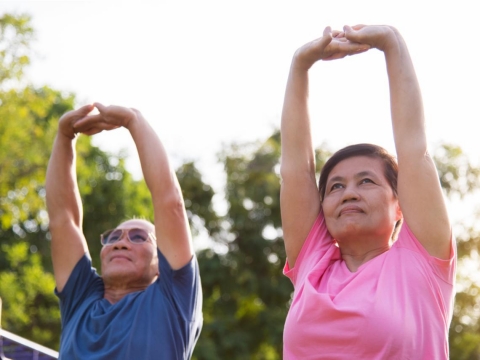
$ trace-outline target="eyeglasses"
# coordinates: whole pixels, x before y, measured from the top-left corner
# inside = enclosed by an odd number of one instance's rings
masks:
[[[152,233],[140,228],[131,228],[129,229],[116,229],[108,230],[100,235],[101,240],[101,244],[105,246],[112,245],[120,240],[123,236],[125,231],[127,234],[127,238],[131,243],[136,244],[140,244],[146,242],[150,236],[155,242],[156,240],[155,235]]]

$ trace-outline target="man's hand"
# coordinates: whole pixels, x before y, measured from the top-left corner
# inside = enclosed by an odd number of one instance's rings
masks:
[[[343,58],[343,57],[367,51],[371,45],[358,43],[346,38],[344,32],[336,30],[332,31],[330,27],[326,27],[322,37],[306,44],[297,50],[295,54],[295,66],[308,70],[316,61],[323,60],[331,60]]]
[[[94,105],[89,104],[82,107],[78,109],[70,111],[66,113],[60,118],[58,132],[63,135],[73,140],[78,132],[75,128],[75,123],[84,118],[94,109]]]
[[[132,109],[119,106],[105,106],[99,103],[94,103],[95,108],[98,108],[99,114],[87,116],[75,122],[73,126],[76,132],[79,132],[88,135],[93,135],[99,133],[104,130],[112,130],[121,127],[128,128],[132,120],[136,119],[138,115],[136,111]]]

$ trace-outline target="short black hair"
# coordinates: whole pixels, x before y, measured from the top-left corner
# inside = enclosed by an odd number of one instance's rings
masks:
[[[359,156],[364,156],[372,158],[378,158],[384,162],[384,174],[396,197],[397,195],[398,165],[395,157],[383,148],[377,145],[365,143],[350,145],[339,150],[330,157],[322,168],[319,181],[319,191],[323,202],[326,190],[326,184],[330,173],[335,166],[342,161],[349,158]]]

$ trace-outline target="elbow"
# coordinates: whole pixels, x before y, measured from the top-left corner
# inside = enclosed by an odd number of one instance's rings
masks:
[[[173,214],[178,213],[183,214],[185,207],[183,196],[180,187],[176,187],[167,193],[158,195],[153,197],[154,206],[156,210],[162,211],[167,211]]]
[[[426,140],[424,136],[416,138],[406,138],[404,142],[399,142],[396,146],[397,157],[399,162],[403,158],[422,158],[429,157],[428,146]]]
[[[312,161],[308,161],[303,163],[303,167],[301,161],[296,161],[292,162],[281,162],[280,169],[280,176],[281,182],[293,180],[296,181],[312,181],[316,182],[315,173],[315,163]]]
[[[65,229],[70,229],[74,228],[76,229],[80,229],[82,228],[81,219],[79,218],[75,218],[72,216],[50,216],[49,218],[49,222],[48,227],[50,232],[61,232]]]

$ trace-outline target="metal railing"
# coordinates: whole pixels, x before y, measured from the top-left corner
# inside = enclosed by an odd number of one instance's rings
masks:
[[[58,359],[59,353],[53,350],[26,339],[2,329],[1,326],[1,316],[2,302],[0,297],[0,360],[49,360]]]
[[[4,357],[0,359],[24,360],[47,360],[58,359],[59,353],[53,350],[9,332],[2,329],[0,329],[0,345],[3,341],[2,347],[0,349],[0,355],[3,351]]]

